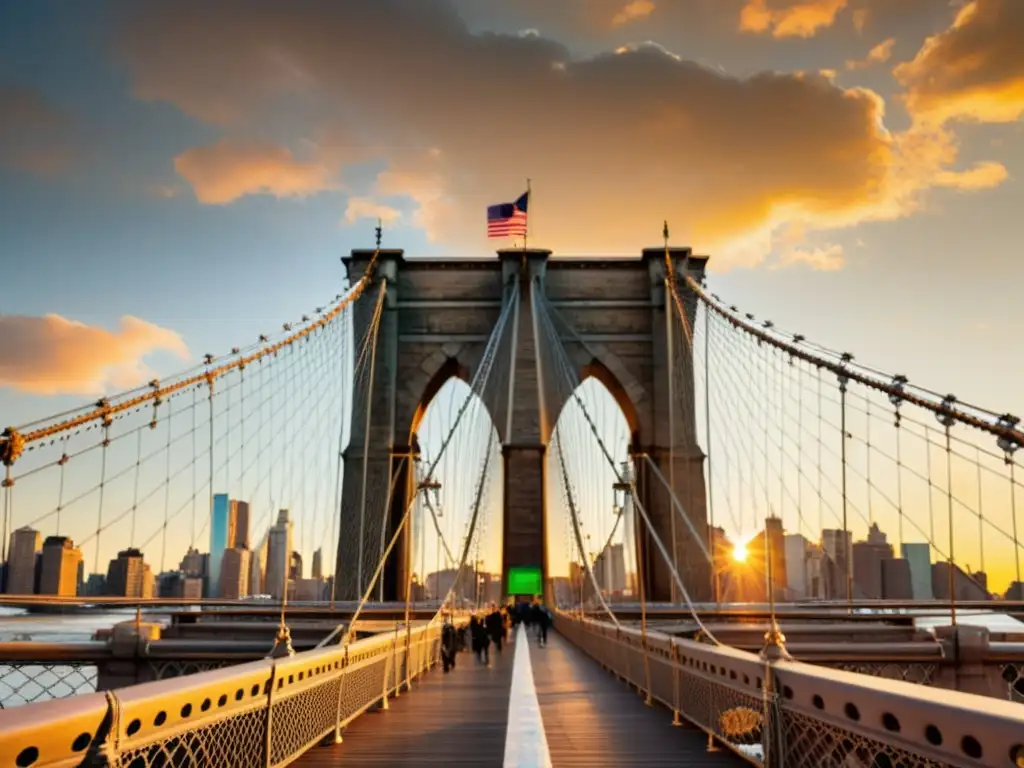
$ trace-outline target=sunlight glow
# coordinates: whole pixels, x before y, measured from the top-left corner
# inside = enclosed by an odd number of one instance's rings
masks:
[[[733,560],[739,563],[745,562],[748,556],[748,550],[745,543],[740,543],[735,545],[732,551]]]

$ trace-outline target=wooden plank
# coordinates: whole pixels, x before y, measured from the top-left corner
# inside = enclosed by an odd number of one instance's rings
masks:
[[[547,646],[541,649],[531,637],[531,664],[552,761],[553,768],[576,766],[588,768],[639,766],[697,766],[748,765],[728,750],[707,753],[707,735],[691,726],[673,727],[671,712],[659,705],[648,707],[637,692],[552,631]]]
[[[443,765],[502,766],[503,762],[513,655],[513,647],[508,647],[499,655],[491,646],[491,666],[480,666],[470,652],[459,653],[456,668],[446,675],[438,667],[413,684],[413,690],[389,701],[389,710],[373,710],[356,719],[344,734],[342,744],[314,748],[293,764],[313,768],[332,766],[404,766]]]

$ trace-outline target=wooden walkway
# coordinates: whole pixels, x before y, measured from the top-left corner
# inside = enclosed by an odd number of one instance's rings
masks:
[[[552,761],[553,768],[611,768],[619,766],[698,766],[748,765],[729,751],[707,753],[707,734],[693,726],[672,727],[672,713],[661,705],[647,706],[640,694],[558,635],[551,632],[548,646],[542,649],[531,643],[531,659],[534,679]]]
[[[439,668],[425,676],[410,692],[390,701],[389,710],[372,710],[356,720],[345,732],[342,744],[314,748],[294,764],[314,768],[330,766],[390,766],[457,765],[501,768],[503,764],[515,644],[508,644],[501,655],[491,650],[491,666],[480,666],[470,652],[459,654],[457,668],[445,676]],[[699,729],[671,726],[671,714],[661,706],[647,707],[636,692],[551,631],[548,646],[542,649],[530,638],[530,660],[553,768],[585,767],[744,765],[729,752],[706,753],[707,738]]]
[[[314,748],[293,764],[321,768],[327,766],[409,766],[432,765],[501,766],[503,762],[514,646],[507,646],[499,655],[492,646],[490,667],[478,664],[472,653],[464,652],[458,655],[455,669],[445,675],[439,666],[413,684],[413,690],[389,701],[389,710],[374,709],[357,718],[346,730],[341,744]]]

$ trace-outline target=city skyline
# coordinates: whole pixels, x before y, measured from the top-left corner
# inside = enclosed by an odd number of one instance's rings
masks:
[[[427,55],[442,38],[453,91],[469,103],[482,92],[474,72],[523,64],[533,96],[524,112],[497,122],[484,111],[460,115],[460,134],[453,137],[445,110],[401,97],[407,86],[370,68],[354,91],[337,79],[336,53],[305,44],[313,15],[296,9],[293,24],[279,26],[269,5],[216,13],[292,56],[296,71],[263,61],[239,39],[223,47],[193,5],[170,17],[102,3],[90,12],[48,13],[46,3],[1,10],[0,39],[11,54],[0,68],[0,113],[10,117],[0,166],[0,249],[19,256],[7,271],[0,343],[0,422],[15,425],[199,364],[206,352],[220,355],[328,304],[345,286],[337,255],[372,242],[375,219],[383,219],[385,245],[405,248],[407,256],[462,254],[493,259],[483,238],[482,207],[519,189],[526,167],[533,181],[530,242],[562,253],[631,253],[659,241],[662,220],[669,221],[673,240],[711,255],[709,287],[741,308],[878,368],[1002,412],[1021,413],[1014,298],[1022,262],[1012,259],[1023,157],[1016,64],[956,54],[1021,29],[1022,11],[1004,0],[983,0],[958,6],[915,0],[898,13],[862,0],[800,25],[801,9],[757,13],[739,0],[710,4],[693,1],[619,16],[612,3],[568,3],[559,11],[536,4],[436,3],[410,15],[342,9],[322,16],[315,25],[341,39],[357,30],[415,37],[403,56]],[[69,468],[62,500],[52,475],[19,483],[13,529],[45,515],[40,532],[70,534],[93,568],[129,546],[160,547],[159,562],[207,537],[212,487],[253,502],[253,531],[268,531],[279,508],[295,510],[296,549],[307,559],[334,521],[332,492],[313,478],[324,474],[337,437],[325,428],[294,463],[318,456],[301,483],[273,472],[278,458],[257,444],[255,460],[237,454],[247,417],[267,423],[251,399],[265,383],[257,376],[215,404],[217,476],[210,486],[205,466],[166,498],[159,492],[168,468],[152,461],[133,473],[132,461],[158,451],[180,463],[189,441],[161,450],[162,440],[206,404],[175,405],[176,428],[159,412],[157,429],[104,451],[120,478],[103,482],[96,452]],[[851,487],[849,528],[862,533],[876,514],[891,529],[929,538],[937,548],[962,541],[957,562],[984,564],[994,584],[1010,583],[1017,567],[1004,544],[1015,523],[999,460],[957,459],[952,468],[958,530],[951,539],[945,523],[941,429],[932,424],[928,451],[910,440],[906,460],[928,483],[907,482],[898,516],[879,494]],[[761,458],[739,441],[742,423],[712,415],[736,440],[730,462],[781,480],[786,489],[730,490],[716,520],[740,540],[774,508],[793,531],[819,530],[840,505],[807,500],[821,493],[784,459]],[[610,532],[612,479],[592,455],[572,470],[595,478],[578,490],[592,543]],[[622,145],[620,153],[584,153],[531,117],[546,111],[572,125],[587,119],[595,141]],[[549,546],[563,566],[574,549],[554,483],[549,483]],[[467,175],[491,161],[495,136],[517,148],[515,165]],[[857,467],[894,498],[893,460]],[[201,89],[192,81],[186,39],[217,78]],[[619,216],[578,227],[609,194],[621,200]],[[92,498],[64,505],[102,481],[109,511],[97,521]],[[450,482],[447,504],[464,519],[473,493]],[[494,550],[501,495],[491,494],[486,549]],[[508,49],[481,63],[477,43],[490,33]],[[305,110],[280,104],[281,82],[293,82]],[[164,61],[144,43],[159,29],[171,41]],[[430,422],[420,435],[427,455],[446,425]],[[335,390],[306,391],[327,410],[342,398]],[[723,399],[742,407],[745,392],[719,381]],[[824,158],[867,158],[818,174]],[[892,431],[866,436],[893,457]],[[806,120],[778,121],[779,100]],[[943,66],[947,56],[966,65],[958,81]],[[359,120],[332,111],[334,101],[352,106]],[[355,342],[338,340],[344,361],[352,360]],[[270,431],[300,417],[286,408]],[[617,81],[660,86],[622,92]],[[969,503],[986,509],[980,533]],[[720,474],[710,483],[723,493],[731,480]],[[779,412],[792,422],[797,412],[789,402]],[[595,95],[615,106],[595,112]],[[784,387],[790,401],[808,387]],[[392,121],[399,101],[412,111]],[[42,65],[36,52],[60,52]],[[806,444],[787,448],[808,459]]]

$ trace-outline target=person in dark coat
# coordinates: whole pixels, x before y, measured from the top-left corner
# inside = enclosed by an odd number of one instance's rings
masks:
[[[473,652],[477,657],[478,661],[485,664],[489,664],[489,648],[490,640],[483,623],[478,616],[474,615],[470,620],[470,633]]]
[[[485,618],[485,626],[490,639],[494,644],[499,654],[502,649],[502,642],[504,634],[504,618],[497,608],[496,604],[492,603],[490,612]]]
[[[531,610],[532,616],[532,623],[537,626],[538,634],[538,641],[540,646],[546,646],[547,642],[547,635],[552,619],[551,614],[539,599],[534,602]]]
[[[455,667],[458,648],[458,634],[455,627],[452,623],[450,617],[446,617],[442,628],[441,637],[441,656],[444,674]]]

